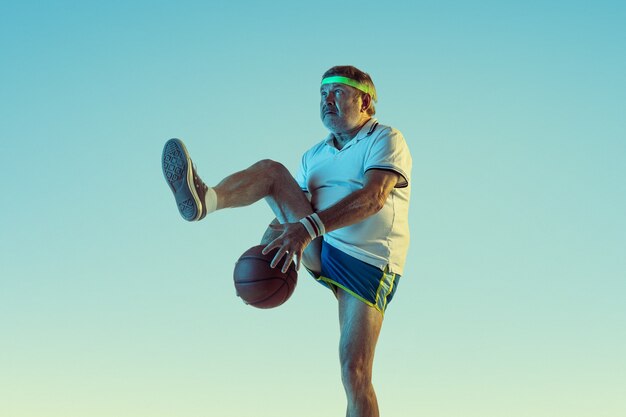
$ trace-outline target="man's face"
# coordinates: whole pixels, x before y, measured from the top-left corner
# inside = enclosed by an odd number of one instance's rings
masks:
[[[320,115],[323,123],[328,130],[333,133],[345,133],[355,129],[361,125],[365,119],[369,117],[362,108],[363,107],[362,94],[357,89],[343,84],[335,83],[321,85],[320,91],[321,95],[320,108]]]

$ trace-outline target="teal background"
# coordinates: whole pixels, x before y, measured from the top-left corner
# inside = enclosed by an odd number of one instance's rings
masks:
[[[264,157],[281,161],[294,173],[302,152],[327,135],[317,114],[321,74],[332,65],[353,64],[371,73],[379,92],[378,119],[403,131],[413,154],[412,242],[402,283],[387,313],[377,353],[374,377],[383,416],[477,417],[620,417],[626,415],[626,216],[626,5],[619,1],[333,2],[8,1],[0,3],[0,213],[0,415],[10,417],[343,416],[345,402],[338,369],[336,304],[330,292],[301,274],[295,296],[278,310],[261,311],[245,306],[235,295],[232,280],[233,263],[244,250],[257,243],[272,214],[265,204],[215,213],[197,225],[181,220],[160,171],[161,146],[170,137],[184,138],[204,179],[210,185]]]

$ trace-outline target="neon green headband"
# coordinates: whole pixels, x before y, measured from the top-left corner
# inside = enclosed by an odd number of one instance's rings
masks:
[[[373,93],[370,86],[347,77],[339,76],[332,76],[322,79],[321,85],[333,83],[338,83],[347,85],[356,88],[365,93],[369,94],[373,96]]]

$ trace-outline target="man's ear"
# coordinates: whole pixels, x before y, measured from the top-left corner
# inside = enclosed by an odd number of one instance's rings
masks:
[[[362,104],[361,109],[362,111],[366,111],[369,109],[372,100],[371,95],[366,93],[362,95]]]

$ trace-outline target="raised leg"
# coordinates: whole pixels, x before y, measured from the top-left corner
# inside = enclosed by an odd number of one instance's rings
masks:
[[[313,209],[309,201],[287,169],[280,163],[267,159],[259,161],[248,168],[228,176],[214,187],[210,188],[199,177],[184,143],[179,139],[174,138],[167,141],[164,147],[162,158],[163,173],[168,184],[174,195],[181,216],[187,221],[199,221],[212,211],[223,208],[247,206],[261,199],[265,199],[275,214],[280,223],[293,223],[312,213]],[[303,252],[303,263],[312,270],[319,271],[320,240],[311,243]],[[278,235],[270,228],[263,237],[263,243],[269,243]]]
[[[382,325],[383,317],[381,313],[339,288],[337,295],[339,306],[340,332],[340,357],[342,381],[346,392],[347,400],[347,417],[379,417],[377,398],[372,383],[372,372],[375,349]]]
[[[179,139],[174,138],[167,141],[163,149],[162,160],[163,174],[173,194],[182,217],[189,221],[199,221],[208,213],[216,209],[246,206],[265,198],[281,223],[297,221],[301,218],[314,212],[310,203],[289,172],[282,164],[268,159],[259,161],[248,168],[227,177],[216,186],[212,188],[207,187],[198,174],[184,143]]]
[[[263,198],[271,208],[276,216],[274,222],[287,223],[294,223],[314,212],[311,204],[290,173],[282,164],[271,160],[262,160],[243,170],[229,176],[213,188],[217,195],[217,209],[232,207],[239,207],[249,205]],[[303,265],[315,272],[321,272],[320,254],[321,250],[321,239],[315,239],[304,251],[302,259]],[[278,237],[279,233],[272,229],[268,228],[262,238],[262,243],[266,244]]]
[[[307,215],[311,214],[313,210],[310,203],[288,170],[280,163],[270,160],[261,160],[248,168],[228,176],[213,188],[217,195],[217,209],[246,206],[252,204],[261,199],[265,199],[270,206],[281,223],[290,222],[296,222]]]

